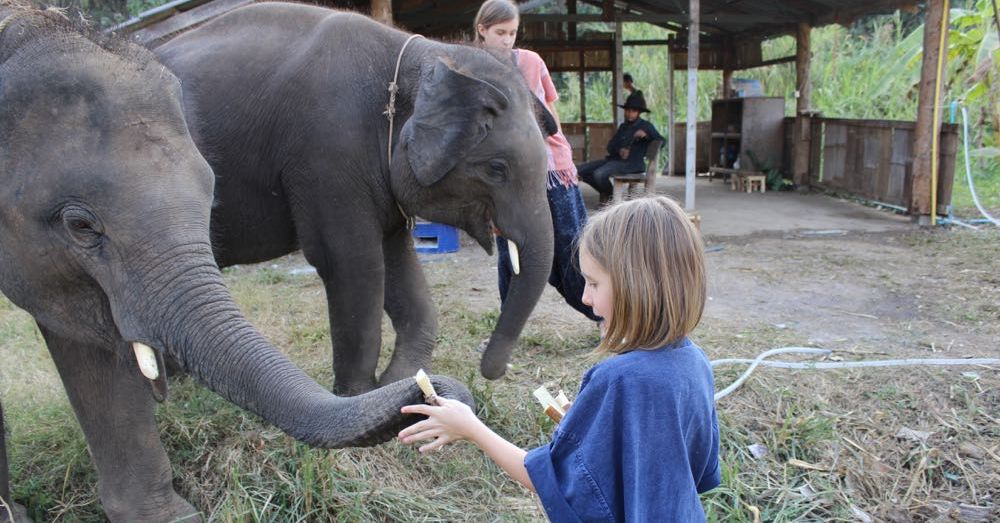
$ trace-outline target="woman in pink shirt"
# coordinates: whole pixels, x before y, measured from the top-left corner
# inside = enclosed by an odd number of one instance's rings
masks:
[[[572,307],[596,322],[600,319],[581,299],[585,285],[575,258],[574,242],[586,222],[587,214],[577,183],[577,171],[572,159],[572,149],[561,130],[546,138],[548,158],[547,193],[553,224],[555,244],[552,271],[548,280]],[[545,63],[537,53],[527,50],[513,48],[519,24],[518,7],[509,0],[486,0],[479,9],[474,24],[477,44],[484,47],[511,51],[512,59],[522,74],[529,88],[548,109],[558,125],[558,118],[554,105],[558,95]],[[502,302],[506,297],[509,283],[513,273],[507,252],[507,241],[497,236],[499,256],[498,271],[499,288]]]

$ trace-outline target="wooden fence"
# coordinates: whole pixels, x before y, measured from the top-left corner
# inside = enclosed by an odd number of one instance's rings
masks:
[[[840,193],[846,193],[867,200],[902,208],[914,215],[912,203],[913,184],[912,167],[915,123],[903,121],[863,120],[828,118],[813,118],[811,122],[810,159],[806,184]],[[939,214],[946,214],[951,201],[958,137],[957,124],[944,124],[941,133],[937,201]],[[786,131],[786,152],[791,150],[791,133]],[[793,118],[786,118],[786,129],[792,129]]]

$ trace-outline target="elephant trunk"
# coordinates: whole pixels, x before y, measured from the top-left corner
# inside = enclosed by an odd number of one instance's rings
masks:
[[[203,260],[202,264],[175,269],[177,275],[157,280],[174,282],[154,303],[171,304],[170,307],[147,307],[147,324],[162,326],[152,335],[163,343],[161,348],[171,355],[196,379],[231,402],[262,417],[296,439],[314,446],[328,448],[375,445],[389,440],[400,430],[419,418],[400,414],[401,406],[423,402],[423,395],[413,378],[407,378],[360,396],[338,397],[322,387],[292,363],[260,334],[241,314],[228,291],[206,245],[199,256],[185,258]],[[450,378],[435,376],[431,378],[439,394],[473,404],[472,397],[463,385]]]
[[[553,253],[553,233],[551,219],[547,204],[543,201],[531,215],[527,223],[523,217],[505,220],[498,216],[498,225],[506,238],[516,244],[519,252],[519,273],[513,276],[496,325],[481,361],[481,374],[488,379],[496,379],[504,375],[515,344],[526,322],[543,291],[551,273]],[[511,227],[504,224],[519,223],[518,227]]]

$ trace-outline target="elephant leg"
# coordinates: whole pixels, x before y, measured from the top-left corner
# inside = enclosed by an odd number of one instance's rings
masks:
[[[104,510],[111,521],[133,522],[202,521],[198,511],[174,491],[169,460],[161,442],[154,416],[154,402],[149,387],[133,362],[119,355],[131,353],[125,348],[118,354],[104,347],[82,345],[62,338],[40,327],[63,382],[95,463],[99,480],[99,494]]]
[[[385,297],[385,310],[390,318],[396,334],[394,351],[388,366],[379,378],[379,385],[383,386],[414,375],[420,367],[430,373],[431,357],[435,345],[438,327],[436,310],[425,277],[414,249],[412,237],[408,229],[403,228],[384,240],[383,247],[386,266]]]

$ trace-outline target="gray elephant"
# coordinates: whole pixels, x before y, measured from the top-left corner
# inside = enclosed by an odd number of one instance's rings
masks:
[[[306,5],[274,2],[240,7],[153,50],[182,82],[184,106],[196,141],[218,177],[211,226],[215,255],[219,266],[264,261],[300,248],[325,283],[330,318],[336,393],[355,394],[373,389],[381,342],[381,313],[385,309],[397,333],[395,351],[378,384],[390,383],[430,365],[437,329],[436,313],[406,225],[413,215],[462,228],[491,253],[494,226],[517,247],[520,271],[513,281],[480,365],[483,376],[493,379],[504,374],[513,346],[546,284],[550,271],[553,245],[551,220],[545,194],[546,156],[535,99],[507,58],[477,48],[420,39],[357,14]],[[397,77],[398,90],[391,99],[387,88]]]
[[[80,35],[58,14],[29,9],[0,0],[0,292],[33,316],[53,358],[96,465],[101,503],[111,521],[198,521],[197,511],[173,490],[170,466],[154,420],[154,401],[167,395],[163,355],[169,355],[195,378],[235,404],[253,412],[301,441],[320,447],[361,446],[387,441],[414,419],[400,415],[401,406],[421,401],[423,396],[412,377],[351,399],[334,396],[290,363],[243,318],[224,285],[210,246],[209,225],[214,176],[189,135],[182,111],[179,81],[147,51],[133,45]],[[469,391],[453,379],[434,377],[438,393],[472,403]],[[10,503],[6,452],[0,453],[0,497]]]

